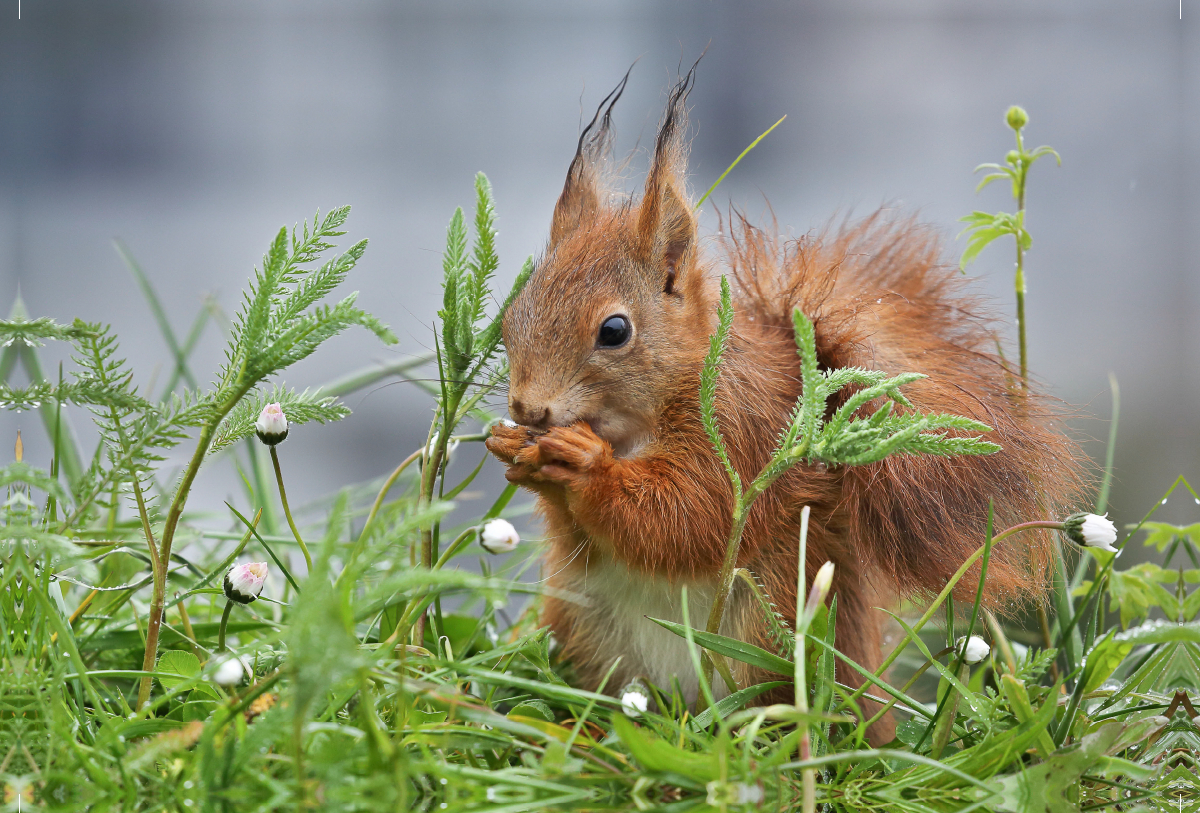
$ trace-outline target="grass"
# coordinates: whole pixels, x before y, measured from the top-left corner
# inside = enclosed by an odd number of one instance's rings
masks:
[[[0,470],[6,495],[0,547],[0,768],[4,810],[689,810],[1063,811],[1197,808],[1192,693],[1200,684],[1200,523],[1179,528],[1152,520],[1160,502],[1123,536],[1155,548],[1162,563],[1120,568],[1116,555],[1090,547],[1075,561],[1063,558],[1047,615],[1050,640],[997,620],[979,606],[952,608],[949,588],[975,563],[1019,529],[980,529],[979,549],[935,601],[897,614],[899,642],[859,692],[837,683],[837,604],[819,591],[771,652],[715,634],[703,618],[662,624],[687,639],[702,682],[733,658],[780,677],[690,710],[670,686],[577,688],[537,615],[541,589],[527,578],[539,545],[528,539],[506,558],[490,557],[477,544],[482,523],[524,509],[509,486],[475,522],[452,524],[447,511],[487,461],[458,481],[447,479],[448,454],[481,442],[496,419],[485,398],[506,374],[490,282],[497,265],[491,188],[479,176],[472,238],[461,210],[450,221],[436,354],[427,359],[352,373],[320,392],[267,384],[342,330],[357,324],[392,342],[392,332],[349,299],[323,304],[365,250],[364,241],[328,258],[349,214],[345,208],[275,237],[230,329],[226,360],[214,377],[195,374],[190,353],[213,310],[207,305],[180,342],[146,278],[123,247],[175,363],[164,393],[138,393],[107,327],[30,318],[19,305],[1,326],[0,397],[10,408],[38,409],[55,453],[47,464],[16,458]],[[281,403],[291,425],[342,419],[348,412],[335,399],[418,364],[437,368],[425,393],[436,409],[426,441],[383,480],[348,486],[329,499],[320,525],[297,525],[280,494],[287,468],[254,438],[253,422],[266,403]],[[741,509],[794,459],[822,459],[820,448],[856,422],[822,422],[815,398],[800,405],[773,464],[739,495]],[[186,509],[192,479],[201,466],[227,467],[251,510],[230,512],[224,523],[192,517]],[[229,604],[220,585],[232,563],[268,561],[273,574],[257,602]],[[891,704],[900,721],[897,741],[870,748],[856,701],[864,692]],[[912,416],[924,426],[883,425],[861,448],[829,443],[863,463],[906,430],[910,439],[954,416]],[[853,380],[810,368],[811,390],[827,396],[845,384],[883,388],[896,400],[905,381],[862,370]],[[73,348],[72,368],[46,376],[38,349],[52,340]],[[87,409],[101,432],[97,450],[80,449],[67,427]],[[801,688],[793,705],[754,706],[754,697],[793,678]],[[989,656],[971,665],[955,641],[971,631],[992,641]],[[181,477],[163,469],[164,452],[186,442],[194,449]],[[246,672],[240,680],[224,678],[221,638]],[[797,349],[807,361],[812,327],[797,315]],[[723,337],[716,335],[705,382],[715,388]],[[646,711],[621,700],[634,688],[649,696]],[[1110,457],[1095,510],[1103,512],[1112,475]],[[1193,488],[1180,478],[1163,497],[1187,493],[1200,504]],[[714,417],[706,413],[716,453],[725,454]],[[527,261],[506,304],[531,273]],[[19,364],[29,384],[15,386]]]

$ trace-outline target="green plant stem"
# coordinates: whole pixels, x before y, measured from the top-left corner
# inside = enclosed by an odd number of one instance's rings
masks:
[[[189,645],[197,659],[202,662],[204,659],[201,654],[200,648],[197,642],[197,638],[186,609],[186,603],[176,592],[175,597],[183,628],[189,639]]]
[[[1025,326],[1026,322],[1025,311],[1025,280],[1024,276],[1022,250],[1018,241],[1017,250],[1017,263],[1015,279],[1017,306],[1016,305],[1019,346],[1020,381],[1023,389],[1028,389],[1027,368],[1027,346]]]
[[[930,750],[930,756],[936,759],[940,758],[953,733],[953,726],[961,697],[957,689],[954,685],[946,681],[946,691],[940,701],[936,720],[927,727],[926,734],[932,733],[933,738]],[[959,658],[960,663],[957,676],[961,683],[966,684],[970,676],[969,666]],[[918,748],[924,743],[925,735],[918,744]]]
[[[440,471],[446,459],[448,446],[451,440],[451,432],[461,418],[457,412],[468,382],[453,382],[456,388],[448,390],[445,376],[441,375],[441,395],[439,411],[431,425],[430,432],[422,452],[424,459],[418,503],[419,510],[426,510],[431,506]],[[440,523],[434,522],[421,529],[421,542],[420,565],[427,569],[433,569],[435,560],[438,556],[436,541],[436,531],[440,529]],[[423,641],[426,616],[423,611],[413,627],[413,643],[420,646]],[[442,358],[439,350],[439,371],[442,371]],[[440,431],[436,431],[440,420]]]
[[[235,602],[228,599],[221,618],[218,634],[218,652],[222,652],[226,651],[226,634],[228,621]]]
[[[431,455],[426,458],[422,472],[421,491],[418,505],[420,510],[428,508],[431,504],[436,468],[440,466],[442,446],[440,440],[434,447]],[[421,554],[420,565],[426,569],[432,569],[434,553],[433,536],[433,526],[422,527],[421,534]],[[424,637],[425,616],[424,609],[413,627],[414,644],[421,645]]]
[[[706,626],[708,632],[718,634],[723,617],[724,609],[732,582],[744,528],[749,512],[743,499],[736,507],[725,555],[718,578],[718,587]]]
[[[799,540],[799,557],[795,641],[795,706],[802,716],[799,723],[802,727],[799,745],[799,758],[802,763],[811,758],[810,723],[802,717],[808,713],[806,669],[806,634],[811,620],[805,611],[806,599],[806,555],[808,524],[811,511],[810,506],[805,506],[801,513],[801,526]],[[815,769],[807,768],[802,771],[802,813],[813,813],[815,809]]]
[[[1019,347],[1020,378],[1023,389],[1028,390],[1025,301],[1026,287],[1023,265],[1023,251],[1020,231],[1015,235],[1016,253],[1015,289],[1017,304],[1017,320]],[[1022,218],[1021,222],[1023,227],[1023,214],[1025,207],[1025,194],[1027,174],[1029,166],[1025,159],[1025,153],[1021,131],[1017,129],[1015,133],[1020,163],[1017,185],[1017,200],[1018,216]]]
[[[147,542],[153,572],[158,567],[159,551],[155,543],[144,498],[136,472],[131,472],[133,488],[144,535]]]
[[[424,617],[424,613],[434,601],[434,596],[427,596],[417,601],[406,611],[397,624],[394,632],[383,642],[386,646],[403,636],[413,622],[414,615],[418,616],[416,620],[418,624]],[[433,569],[442,569],[465,543],[479,531],[479,526],[472,526],[464,531],[457,537],[440,557]]]
[[[360,540],[364,540],[385,500],[387,495],[398,478],[409,465],[421,456],[423,449],[418,449],[405,458],[392,472],[382,486],[372,506],[359,537]]]
[[[724,558],[718,577],[717,589],[706,626],[706,632],[719,635],[728,596],[731,590],[744,530],[753,501],[773,483],[782,471],[771,477],[758,476],[743,493],[734,495],[735,500],[733,520]],[[779,456],[789,455],[798,461],[807,450],[808,442],[806,438],[802,445],[793,450],[780,450],[764,470],[768,472]],[[706,667],[715,664],[718,669],[728,671],[722,655],[705,651],[702,660]],[[711,669],[705,668],[705,674],[711,681]]]
[[[313,567],[311,556],[297,528],[292,516],[288,502],[276,446],[271,446],[270,451],[282,504],[289,525],[306,561],[307,571],[311,574]]]
[[[195,449],[170,505],[159,544],[159,562],[153,569],[153,586],[142,671],[152,673],[156,665],[159,634],[164,610],[168,575],[167,568],[170,558],[174,535],[183,512],[192,485],[206,454],[216,428],[228,413],[249,390],[250,384],[239,386],[201,428]],[[146,675],[140,682],[136,709],[142,708],[149,700],[152,687],[152,678]]]

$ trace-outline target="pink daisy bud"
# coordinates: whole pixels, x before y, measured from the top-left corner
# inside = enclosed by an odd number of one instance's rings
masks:
[[[810,622],[814,618],[819,607],[823,604],[831,589],[835,568],[833,562],[826,562],[818,571],[813,581],[804,612],[805,616]]]
[[[261,441],[268,446],[273,446],[283,441],[288,436],[288,423],[279,403],[273,403],[265,406],[255,424],[256,433]]]
[[[224,594],[229,600],[244,604],[248,604],[256,600],[261,592],[268,572],[268,565],[265,561],[238,565],[231,568],[226,575],[223,582]]]

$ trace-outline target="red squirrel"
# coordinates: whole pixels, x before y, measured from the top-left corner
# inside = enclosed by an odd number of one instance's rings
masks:
[[[544,564],[547,584],[580,598],[546,597],[543,616],[586,686],[594,689],[620,656],[606,687],[611,693],[638,676],[668,688],[676,676],[690,702],[699,687],[684,641],[646,618],[682,620],[680,587],[688,586],[691,624],[702,629],[709,612],[732,521],[733,491],[701,423],[698,394],[703,362],[716,325],[721,273],[734,285],[735,319],[719,381],[716,413],[734,465],[746,483],[766,464],[801,392],[791,312],[797,306],[814,322],[821,368],[855,367],[928,375],[904,389],[916,410],[962,414],[987,424],[1001,452],[981,457],[893,456],[875,464],[853,467],[795,466],[758,497],[744,532],[738,565],[752,572],[789,623],[795,620],[800,510],[811,505],[807,553],[807,582],[825,561],[834,561],[838,650],[871,670],[880,665],[883,612],[875,608],[899,596],[939,591],[965,559],[982,544],[989,501],[994,501],[996,527],[1062,516],[1082,484],[1079,448],[1059,428],[1059,417],[1046,398],[1023,387],[994,349],[994,330],[956,268],[944,264],[938,238],[932,229],[879,214],[822,234],[787,241],[735,214],[714,258],[703,251],[686,185],[686,103],[695,68],[672,89],[640,201],[607,192],[603,167],[612,145],[611,113],[626,80],[606,98],[582,134],[553,215],[548,244],[527,284],[503,317],[503,336],[511,369],[508,404],[513,424],[496,424],[486,447],[508,466],[506,478],[536,493],[549,547]],[[994,550],[987,575],[986,602],[1002,609],[1043,593],[1055,543],[1048,532],[1035,532]],[[737,581],[726,607],[722,633],[772,649],[762,607]],[[894,725],[885,718],[868,733],[874,743],[890,740]],[[741,686],[770,677],[744,667],[734,672]],[[839,661],[838,681],[857,687],[862,679]],[[969,574],[960,584],[969,602],[977,584]],[[764,696],[765,702],[790,701],[790,690]],[[867,416],[882,404],[870,403],[858,413]]]

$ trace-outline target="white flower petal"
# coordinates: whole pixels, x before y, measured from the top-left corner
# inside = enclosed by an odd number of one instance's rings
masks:
[[[480,540],[482,546],[489,552],[495,554],[507,553],[516,548],[520,541],[520,537],[511,523],[506,520],[497,518],[487,522],[481,531]]]
[[[219,685],[225,687],[239,685],[248,671],[247,665],[239,657],[229,655],[222,657],[213,673],[213,681]]]
[[[649,699],[647,695],[640,691],[630,690],[622,694],[621,701],[622,709],[625,714],[630,717],[636,717],[643,713],[647,710]]]
[[[1113,545],[1116,541],[1118,534],[1115,524],[1105,516],[1100,516],[1093,514],[1088,514],[1084,518],[1080,529],[1084,540],[1085,545],[1106,550],[1112,552],[1116,550]]]
[[[255,429],[261,441],[269,445],[274,445],[285,439],[288,433],[288,423],[285,415],[279,403],[272,403],[265,406],[255,424]]]
[[[979,663],[988,657],[991,651],[990,646],[981,637],[972,635],[966,643],[965,651],[963,657],[965,663],[972,664]],[[962,649],[963,645],[963,638],[959,638],[956,644],[956,649]]]
[[[224,592],[227,598],[244,604],[252,602],[260,595],[269,571],[268,563],[264,562],[256,562],[237,565],[233,566],[227,573],[223,584]]]

